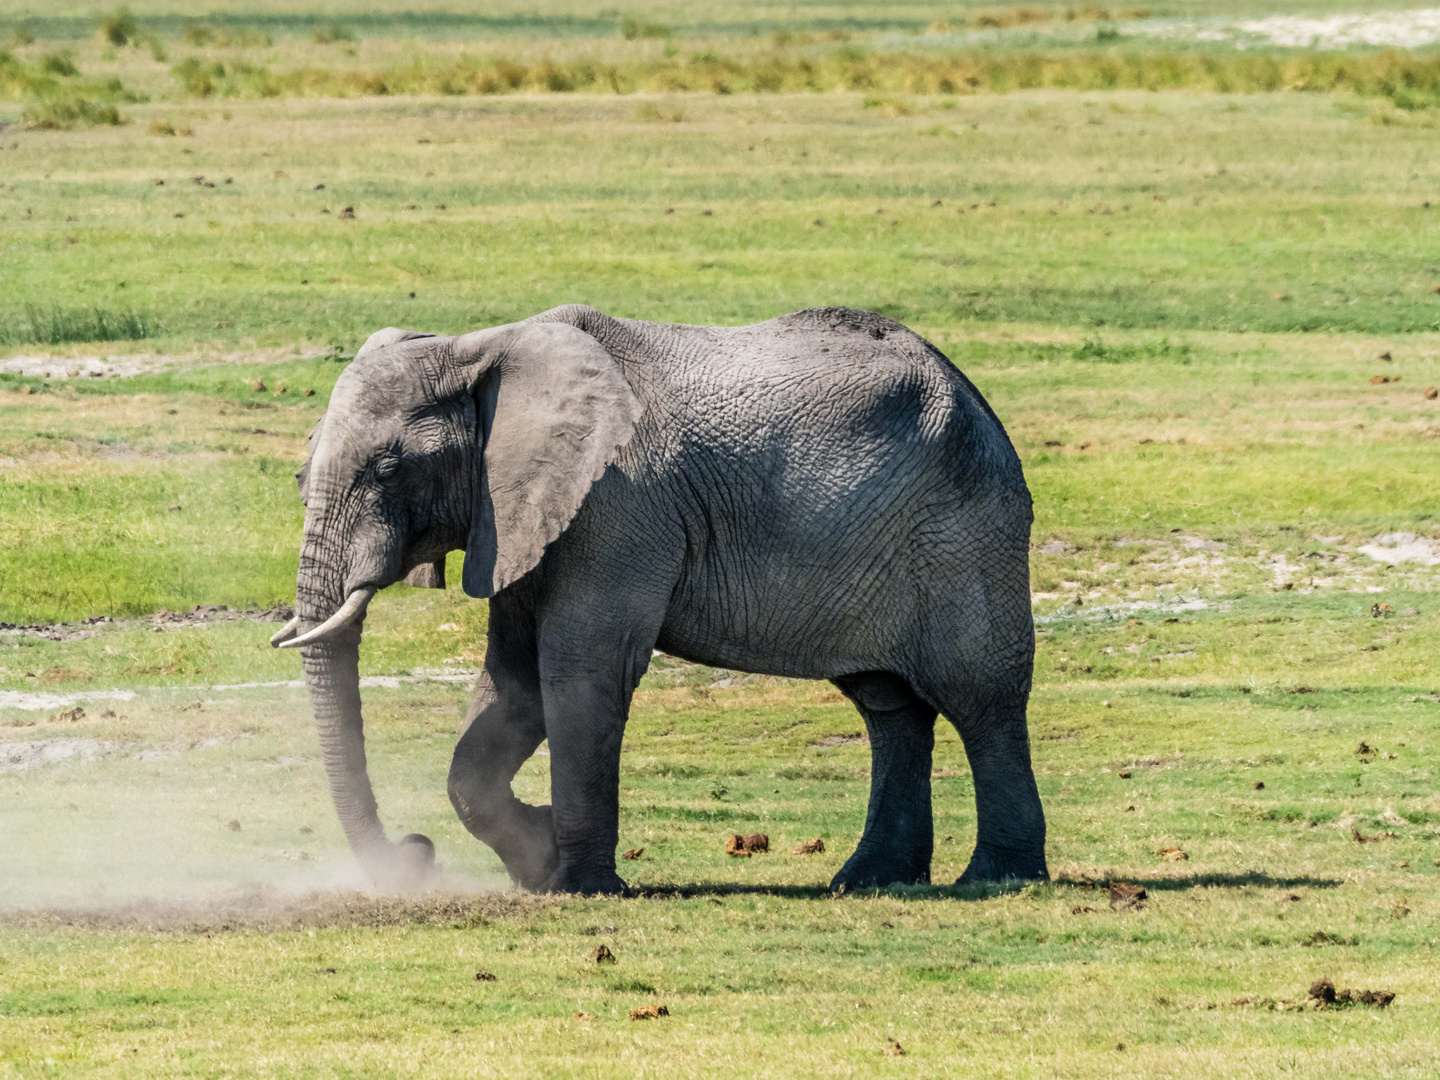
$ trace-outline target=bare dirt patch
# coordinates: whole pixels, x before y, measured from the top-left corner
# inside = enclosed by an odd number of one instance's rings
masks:
[[[117,754],[126,748],[125,744],[93,738],[62,738],[5,743],[0,745],[0,773],[24,773],[44,766],[61,762],[92,762]]]
[[[868,736],[862,733],[855,733],[851,734],[833,734],[824,736],[811,745],[825,748],[852,745],[868,745],[869,741]]]
[[[1120,911],[1129,910],[1142,910],[1148,897],[1145,889],[1138,884],[1122,882],[1111,882],[1109,889],[1110,906],[1112,910]]]
[[[0,360],[0,373],[64,381],[79,378],[121,378],[167,371],[233,364],[265,364],[330,356],[333,350],[327,348],[313,349],[300,352],[286,348],[221,354],[171,354],[91,355],[18,354]]]
[[[249,931],[271,932],[326,927],[393,927],[411,925],[467,925],[481,920],[525,917],[548,905],[550,899],[522,892],[489,892],[470,894],[440,892],[405,895],[378,895],[359,892],[315,892],[289,897],[272,888],[258,887],[207,900],[148,900],[104,908],[45,908],[0,912],[0,927],[41,930],[69,927],[90,930],[170,931],[186,933],[207,933]]]
[[[186,612],[173,612],[163,609],[151,615],[131,618],[91,617],[78,622],[21,624],[0,622],[0,636],[32,637],[59,642],[77,641],[93,637],[112,629],[131,628],[149,623],[157,631],[199,626],[228,621],[287,622],[293,615],[293,609],[284,605],[268,609],[231,609],[224,605],[197,605]]]

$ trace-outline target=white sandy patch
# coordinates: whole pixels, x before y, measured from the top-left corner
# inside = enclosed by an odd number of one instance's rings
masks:
[[[1278,15],[1250,19],[1238,18],[1167,19],[1147,20],[1119,24],[1116,28],[1124,35],[1233,45],[1236,49],[1274,47],[1321,50],[1334,50],[1360,46],[1414,49],[1440,42],[1440,8],[1418,10],[1339,14],[1322,16]]]
[[[1272,570],[1273,584],[1277,586],[1282,586],[1289,582],[1293,574],[1305,572],[1307,568],[1303,565],[1295,566],[1289,563],[1287,557],[1284,553],[1278,553],[1273,556],[1270,566]]]
[[[1414,562],[1429,566],[1440,564],[1440,542],[1410,533],[1398,532],[1377,536],[1372,543],[1360,546],[1357,550],[1375,561],[1396,564],[1403,562]]]
[[[75,378],[109,378],[128,377],[179,369],[190,369],[229,364],[275,363],[288,360],[311,359],[332,354],[330,349],[320,349],[297,353],[291,351],[247,352],[218,355],[174,354],[89,355],[82,356],[34,355],[21,354],[0,359],[0,373],[60,380]]]
[[[131,753],[136,744],[81,737],[66,737],[14,742],[0,742],[0,774],[27,772],[40,767],[59,763],[86,764],[125,753],[132,761],[151,762],[173,759],[184,753],[253,738],[251,734],[241,734],[157,745]],[[278,766],[280,762],[296,763],[293,759],[279,759],[269,765]]]
[[[143,354],[127,356],[95,356],[61,357],[45,355],[17,355],[0,360],[0,373],[64,380],[71,378],[108,378],[130,376],[168,370],[184,358]]]
[[[922,47],[954,48],[993,45],[1045,47],[1063,43],[1077,44],[1094,43],[1100,28],[1125,36],[1226,46],[1239,50],[1273,47],[1316,50],[1340,50],[1355,47],[1419,48],[1440,42],[1440,7],[1414,10],[1342,13],[1326,15],[1275,15],[1250,18],[1234,16],[1140,19],[1098,24],[1082,20],[1023,24],[1005,28],[974,29],[959,27],[943,32],[928,33],[917,41]],[[878,39],[882,48],[915,49],[917,38],[911,33],[889,33]]]
[[[123,748],[122,744],[91,738],[63,738],[0,744],[0,773],[22,773],[47,765],[63,761],[91,762],[114,754]]]
[[[1200,597],[1176,597],[1169,600],[1149,601],[1132,601],[1100,606],[1076,606],[1068,604],[1053,613],[1033,618],[1036,623],[1071,621],[1078,619],[1093,620],[1108,619],[1143,611],[1171,614],[1209,609],[1213,604]],[[1223,611],[1229,605],[1221,603],[1220,607]]]
[[[37,692],[0,691],[0,710],[13,709],[28,711],[42,711],[67,709],[83,702],[96,701],[131,701],[135,696],[135,692],[130,690],[96,690],[64,694]]]

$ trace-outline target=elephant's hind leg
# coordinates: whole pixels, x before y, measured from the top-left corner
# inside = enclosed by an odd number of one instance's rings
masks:
[[[972,772],[978,818],[976,848],[958,884],[1013,879],[1048,880],[1045,850],[1046,825],[1031,762],[1026,716],[1027,692],[1021,687],[1007,688],[981,684],[956,688],[935,695],[940,708],[961,736]]]
[[[833,681],[856,706],[865,721],[871,744],[872,774],[866,825],[858,848],[831,882],[831,889],[849,889],[929,882],[933,845],[933,822],[931,796],[931,773],[936,709],[921,699],[904,679],[885,672],[869,672],[841,677]]]
[[[962,740],[972,773],[977,814],[976,847],[959,883],[1048,878],[1045,848],[1046,824],[1032,765],[1026,715],[1033,670],[1034,628],[1030,605],[1028,547],[1019,541],[1029,533],[1029,498],[1023,499],[1023,520],[975,541],[975,565],[936,576],[936,604],[929,612],[929,623],[934,629],[918,646],[922,662],[916,674],[916,689],[952,723]]]
[[[510,785],[515,774],[545,738],[546,732],[532,635],[510,632],[501,604],[492,602],[491,627],[485,664],[470,705],[467,726],[455,750],[449,774],[448,789],[451,802],[466,829],[497,852],[516,885],[542,892],[550,887],[559,862],[551,807],[527,805],[515,797]]]

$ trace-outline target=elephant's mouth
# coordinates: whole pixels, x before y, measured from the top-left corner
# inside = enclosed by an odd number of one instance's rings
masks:
[[[306,633],[297,635],[301,620],[298,615],[272,637],[270,643],[275,648],[298,648],[330,640],[338,633],[357,621],[362,623],[369,603],[378,590],[375,586],[367,585],[351,591],[345,601],[329,618]]]

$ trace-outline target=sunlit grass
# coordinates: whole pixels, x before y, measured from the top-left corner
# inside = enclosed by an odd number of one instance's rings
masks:
[[[674,96],[655,110],[681,122],[636,119],[633,104],[612,98],[249,103],[136,107],[137,123],[117,130],[28,134],[5,156],[8,178],[0,202],[12,286],[0,300],[0,325],[8,341],[37,336],[30,313],[84,292],[86,309],[133,313],[146,324],[145,348],[184,351],[217,343],[356,345],[378,324],[465,330],[577,299],[632,317],[740,323],[819,303],[850,303],[931,328],[1014,321],[1088,327],[1411,333],[1440,326],[1440,306],[1424,238],[1440,197],[1424,127],[1378,125],[1323,98],[1279,94],[1229,102],[1212,96],[1034,92],[993,99],[914,98],[903,116],[865,107],[864,95]],[[150,115],[195,132],[190,139],[146,135]],[[592,149],[586,169],[574,168],[574,139]]]
[[[818,1062],[859,1074],[890,1067],[887,1039],[903,1045],[907,1065],[961,1075],[1112,1076],[1118,1053],[1131,1067],[1279,1075],[1296,1059],[1313,1075],[1345,1076],[1355,1055],[1387,1063],[1367,1075],[1420,1075],[1434,1067],[1435,832],[1440,815],[1428,777],[1432,701],[1401,685],[1308,694],[1173,682],[1102,689],[1041,675],[1031,717],[1036,768],[1049,816],[1053,885],[992,893],[935,888],[827,900],[821,888],[859,837],[869,748],[823,741],[860,730],[854,711],[829,687],[773,681],[716,689],[711,673],[674,680],[661,670],[638,692],[622,772],[621,846],[646,849],[622,870],[655,898],[624,901],[468,901],[428,907],[287,900],[265,889],[238,900],[233,882],[341,884],[351,880],[298,691],[150,692],[112,706],[116,718],[10,731],[6,738],[87,737],[125,746],[105,760],[0,778],[10,841],[4,899],[82,909],[75,930],[32,915],[0,932],[7,977],[0,1059],[23,1072],[49,1057],[79,1075],[213,1074],[236,1066],[281,1075],[303,1059],[308,1069],[378,1076],[424,1059],[427,1075],[469,1075],[503,1057],[519,1075],[631,1075],[640,1065],[699,1075],[716,1054],[732,1072],[781,1076]],[[450,875],[493,881],[495,859],[461,831],[443,795],[443,777],[465,688],[420,685],[368,692],[371,767],[387,823],[432,834]],[[957,738],[942,725],[936,758],[937,882],[953,881],[973,842],[972,792]],[[1319,976],[1400,995],[1388,1011],[1284,1012]],[[1112,913],[1103,885],[1113,879],[1141,881],[1151,895],[1142,913]],[[771,835],[771,855],[727,860],[723,836],[752,829]],[[96,902],[172,893],[214,898],[96,911]],[[526,799],[547,796],[544,757],[525,767],[516,787]],[[671,1018],[644,1027],[625,1018],[631,1007],[666,1003]],[[204,935],[113,928],[136,918],[207,930]],[[795,842],[823,836],[825,855],[790,855]],[[588,959],[598,942],[619,956],[614,968]],[[1349,830],[1395,837],[1356,844]],[[1362,738],[1378,752],[1366,761],[1353,752]],[[1165,847],[1185,849],[1188,861],[1164,861]]]
[[[132,45],[93,41],[100,12],[69,8],[32,20],[41,40],[14,47],[21,64],[55,82],[114,77],[150,101],[123,104],[128,124],[73,132],[5,130],[0,153],[0,345],[28,374],[0,375],[0,621],[71,625],[0,633],[0,1073],[126,1076],[824,1075],[1428,1077],[1436,1072],[1439,809],[1433,782],[1437,571],[1423,561],[1390,564],[1359,549],[1387,531],[1433,538],[1440,341],[1431,219],[1440,209],[1429,112],[1351,95],[1019,91],[1003,96],[922,93],[898,55],[985,18],[1020,29],[1061,8],[841,4],[790,10],[673,5],[603,18],[563,0],[471,16],[430,7],[223,12],[203,0],[182,14],[137,4]],[[371,605],[363,653],[369,762],[386,827],[432,835],[458,898],[312,899],[306,892],[358,883],[327,795],[296,655],[270,649],[257,611],[290,601],[302,513],[292,474],[344,361],[380,325],[458,333],[578,300],[630,317],[731,324],[837,302],[883,311],[929,336],[974,380],[1008,427],[1037,503],[1031,565],[1038,638],[1030,733],[1056,882],[1017,889],[954,889],[974,839],[973,783],[953,729],[937,729],[935,887],[831,899],[823,888],[859,839],[870,775],[859,716],[830,684],[747,677],[657,658],[636,695],[621,771],[621,873],[651,896],[620,901],[473,895],[503,881],[497,859],[462,830],[445,796],[446,766],[484,645],[486,604],[396,585]],[[227,94],[243,65],[343,93],[374,74],[479,78],[501,56],[524,68],[516,94],[354,100],[179,100],[178,64]],[[863,49],[883,85],[840,93],[716,93],[715,76],[829,71],[842,48]],[[710,85],[627,100],[546,85],[585,62]],[[1293,1010],[1317,976],[1400,995],[1389,1009]],[[536,756],[516,778],[523,799],[548,799],[548,757]],[[729,831],[769,833],[770,855],[726,858]],[[201,603],[249,611],[180,624],[150,614]],[[1144,911],[1111,912],[1108,881],[1143,883]],[[47,35],[73,34],[74,75],[63,74]],[[146,374],[99,379],[80,372],[129,363]],[[633,1023],[629,1009],[655,1002],[670,1018]],[[73,754],[20,773],[28,754]],[[824,854],[790,854],[820,836]]]

